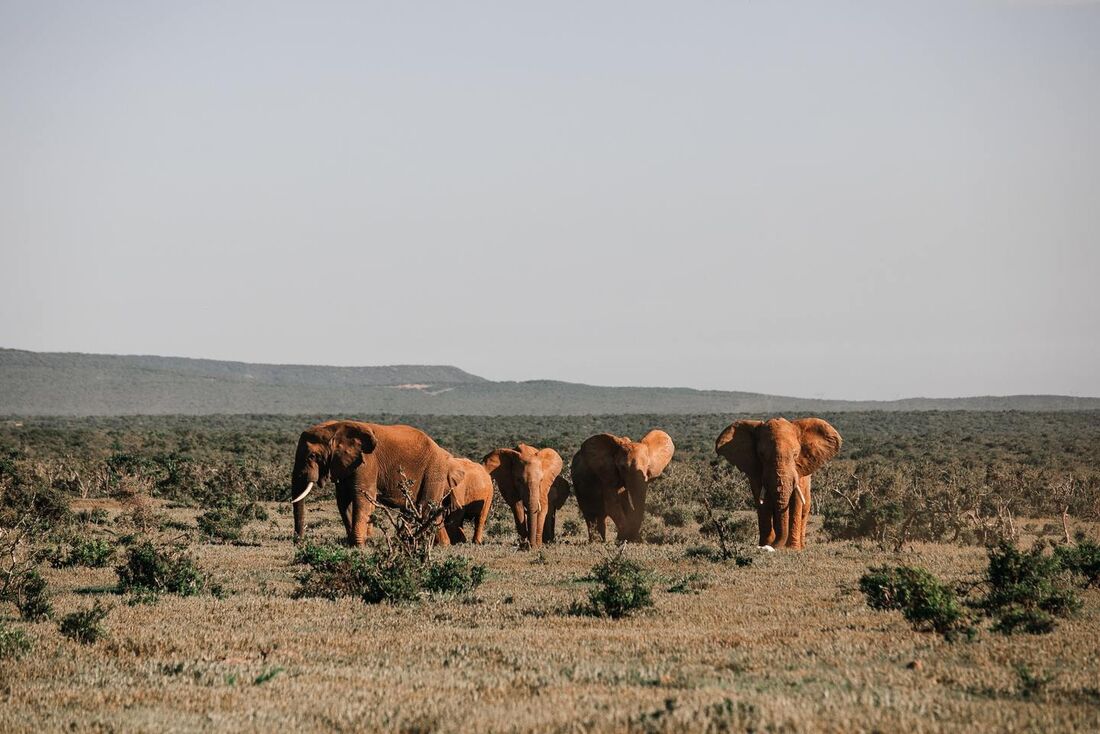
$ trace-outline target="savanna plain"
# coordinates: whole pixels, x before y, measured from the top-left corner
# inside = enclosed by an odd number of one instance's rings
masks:
[[[307,543],[295,547],[287,495],[298,432],[328,416],[250,416],[3,419],[0,431],[0,731],[246,731],[275,729],[337,731],[730,731],[1100,731],[1100,595],[1094,554],[1100,530],[1100,413],[875,412],[822,415],[845,437],[840,455],[814,476],[813,511],[805,551],[760,552],[749,486],[736,470],[714,455],[714,438],[733,419],[735,415],[535,417],[354,416],[365,421],[414,424],[455,455],[474,458],[519,441],[556,448],[567,461],[587,436],[604,431],[637,437],[652,427],[664,428],[678,445],[674,460],[650,488],[640,544],[590,544],[573,497],[557,515],[558,541],[535,551],[519,550],[511,515],[496,496],[485,544],[435,547],[429,563],[466,574],[468,583],[407,585],[377,604],[337,575],[354,567],[329,485],[309,496]],[[911,585],[875,586],[866,577],[900,567],[927,571]],[[363,556],[385,557],[396,540],[379,531]],[[989,600],[1011,598],[1007,613]]]

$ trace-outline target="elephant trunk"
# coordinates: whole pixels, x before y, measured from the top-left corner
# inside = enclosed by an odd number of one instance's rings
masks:
[[[773,527],[775,534],[773,546],[779,548],[787,544],[791,528],[790,517],[792,508],[791,503],[792,495],[797,491],[801,497],[801,491],[798,487],[797,473],[793,476],[779,478],[775,483],[773,514]]]
[[[295,540],[300,541],[304,538],[305,526],[305,500],[321,479],[320,472],[314,467],[297,463],[292,474],[291,489],[289,499],[292,504],[293,511]]]
[[[300,501],[293,504],[294,532],[296,541],[300,541],[304,538],[305,522],[305,506],[304,502]]]
[[[647,491],[648,487],[644,471],[632,471],[627,474],[625,484],[624,506],[627,522],[627,526],[623,535],[623,539],[637,542],[640,538],[640,532],[644,517]]]
[[[546,509],[541,502],[538,482],[527,482],[527,538],[529,547],[533,549],[541,544],[540,520],[544,515]]]

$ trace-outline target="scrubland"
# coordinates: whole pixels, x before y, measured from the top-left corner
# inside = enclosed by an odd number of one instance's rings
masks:
[[[23,535],[12,561],[41,575],[50,611],[39,619],[25,620],[15,599],[0,604],[1,633],[23,644],[0,643],[0,731],[380,730],[418,732],[485,731],[1094,731],[1100,728],[1100,590],[1075,588],[1081,605],[1047,634],[1000,634],[985,623],[970,641],[914,630],[899,612],[871,610],[858,583],[870,566],[918,566],[959,588],[980,584],[990,543],[1065,545],[1065,534],[1100,537],[1096,456],[1100,456],[1100,417],[1095,414],[936,414],[828,415],[845,437],[844,450],[814,484],[815,512],[803,553],[756,552],[747,486],[728,468],[712,461],[712,438],[733,416],[621,416],[570,418],[403,418],[429,431],[448,450],[474,457],[520,439],[558,448],[566,458],[585,436],[602,429],[636,436],[655,425],[671,432],[680,449],[666,476],[652,486],[643,543],[622,548],[587,545],[573,500],[558,518],[561,542],[532,553],[517,550],[511,522],[498,501],[486,545],[434,549],[433,559],[460,556],[486,568],[485,582],[465,594],[422,593],[415,602],[368,604],[358,597],[302,598],[287,505],[273,501],[285,493],[296,433],[314,418],[16,419],[0,424],[0,524],[9,543],[33,515],[35,532]],[[617,619],[576,612],[590,591],[592,566],[619,553],[646,569],[654,606]],[[189,595],[119,590],[118,567],[145,541],[187,556],[200,576]],[[321,493],[309,505],[309,541],[327,547],[344,535],[331,495]],[[84,644],[61,633],[61,619],[97,604],[105,611],[98,640]],[[726,561],[717,550],[722,541],[734,552]],[[0,577],[16,568],[4,556]]]

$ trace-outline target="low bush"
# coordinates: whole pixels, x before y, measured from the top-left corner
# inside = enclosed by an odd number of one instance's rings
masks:
[[[653,606],[652,593],[653,575],[640,563],[625,558],[621,549],[618,554],[610,556],[594,566],[586,579],[595,585],[590,588],[587,603],[575,602],[571,608],[571,613],[598,616],[605,616],[617,619]]]
[[[1057,556],[1045,554],[1042,544],[1036,544],[1030,551],[1023,551],[1008,542],[1002,542],[988,550],[989,565],[985,575],[986,594],[974,605],[994,620],[993,629],[1008,635],[1021,630],[1032,634],[1047,633],[1056,627],[1057,619],[1074,613],[1080,606],[1080,599],[1068,582],[1063,564]]]
[[[315,567],[327,567],[345,561],[355,552],[349,548],[333,544],[315,544],[307,542],[295,549],[294,564],[307,565]]]
[[[1075,545],[1063,545],[1055,547],[1054,552],[1055,557],[1062,566],[1080,580],[1082,586],[1086,588],[1091,587],[1100,588],[1100,544],[1088,539],[1082,534],[1077,534]]]
[[[9,659],[16,659],[29,652],[32,646],[25,634],[22,630],[8,628],[5,624],[3,620],[0,620],[0,660]]]
[[[462,594],[471,592],[484,581],[486,568],[459,556],[452,556],[440,561],[421,560],[402,554],[389,554],[379,550],[369,553],[346,550],[342,553],[312,552],[310,560],[303,560],[311,566],[310,570],[299,576],[299,586],[293,595],[297,598],[318,597],[333,600],[343,597],[358,597],[368,603],[390,602],[395,603],[416,601],[423,592],[446,594]]]
[[[880,610],[899,610],[917,631],[934,631],[953,641],[961,634],[972,637],[975,633],[968,614],[952,589],[939,582],[931,573],[921,568],[905,566],[891,567],[884,566],[870,569],[860,580],[860,589],[865,594],[869,607]]]
[[[487,572],[485,565],[471,564],[469,560],[461,556],[450,556],[442,561],[434,562],[427,567],[423,581],[423,588],[429,592],[445,594],[467,594],[473,592],[485,579]]]
[[[349,551],[345,557],[322,557],[298,578],[299,587],[294,593],[294,598],[317,597],[333,600],[343,597],[358,597],[369,603],[412,601],[418,599],[421,585],[420,568],[413,560],[405,556],[390,556],[377,551],[368,554],[360,551]]]
[[[196,520],[199,531],[206,540],[217,542],[240,542],[246,524],[253,520],[265,520],[269,517],[263,507],[254,502],[245,502],[240,504],[225,504],[211,508],[198,516]]]
[[[172,593],[190,597],[201,593],[207,588],[207,578],[198,568],[193,558],[181,549],[159,548],[147,540],[128,547],[126,562],[116,568],[119,592],[156,593]]]
[[[49,618],[54,611],[46,593],[47,583],[37,570],[32,569],[23,573],[21,578],[14,584],[12,590],[14,597],[14,601],[20,613],[21,618],[27,621],[38,621]]]
[[[105,632],[101,626],[110,609],[101,606],[98,600],[92,607],[74,612],[63,617],[59,624],[59,631],[66,637],[82,644],[92,644],[105,636]]]
[[[108,566],[114,554],[114,547],[107,539],[77,539],[68,546],[57,546],[46,555],[50,564],[53,568],[65,568],[78,566],[98,568]]]

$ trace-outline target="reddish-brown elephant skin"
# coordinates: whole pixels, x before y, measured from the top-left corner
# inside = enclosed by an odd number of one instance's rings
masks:
[[[544,542],[553,542],[555,535],[556,513],[568,498],[570,491],[569,483],[559,475],[564,465],[560,455],[551,448],[540,449],[521,442],[516,448],[497,449],[486,456],[481,462],[498,486],[504,500],[512,510],[521,548],[537,548]]]
[[[766,421],[748,420],[737,421],[725,429],[716,440],[715,451],[744,473],[749,481],[758,516],[760,546],[779,548],[802,549],[805,544],[805,533],[811,505],[811,475],[836,455],[842,446],[842,437],[830,424],[820,418],[808,418],[792,421],[781,418],[774,418]]]
[[[644,515],[648,483],[659,476],[671,460],[675,450],[672,439],[664,431],[653,429],[638,441],[610,434],[599,434],[586,439],[572,460],[571,475],[579,508],[587,523],[590,542],[606,542],[606,522],[609,517],[615,524],[618,542],[639,540]]]
[[[305,530],[304,492],[311,482],[319,485],[330,477],[335,483],[338,508],[351,546],[363,546],[372,531],[370,517],[378,503],[397,508],[407,505],[403,488],[418,506],[441,505],[450,495],[455,476],[449,477],[451,456],[422,431],[406,425],[386,425],[340,420],[324,422],[306,429],[299,438],[292,476],[292,498],[302,497],[294,505],[295,540],[302,541]],[[439,543],[448,545],[449,539],[441,519],[436,538]]]
[[[450,503],[455,509],[448,513],[445,523],[451,543],[465,543],[467,539],[463,529],[463,524],[470,520],[474,526],[472,542],[479,544],[483,543],[485,525],[490,512],[493,493],[493,480],[482,465],[466,458],[451,458],[449,466],[449,482],[452,486]]]

